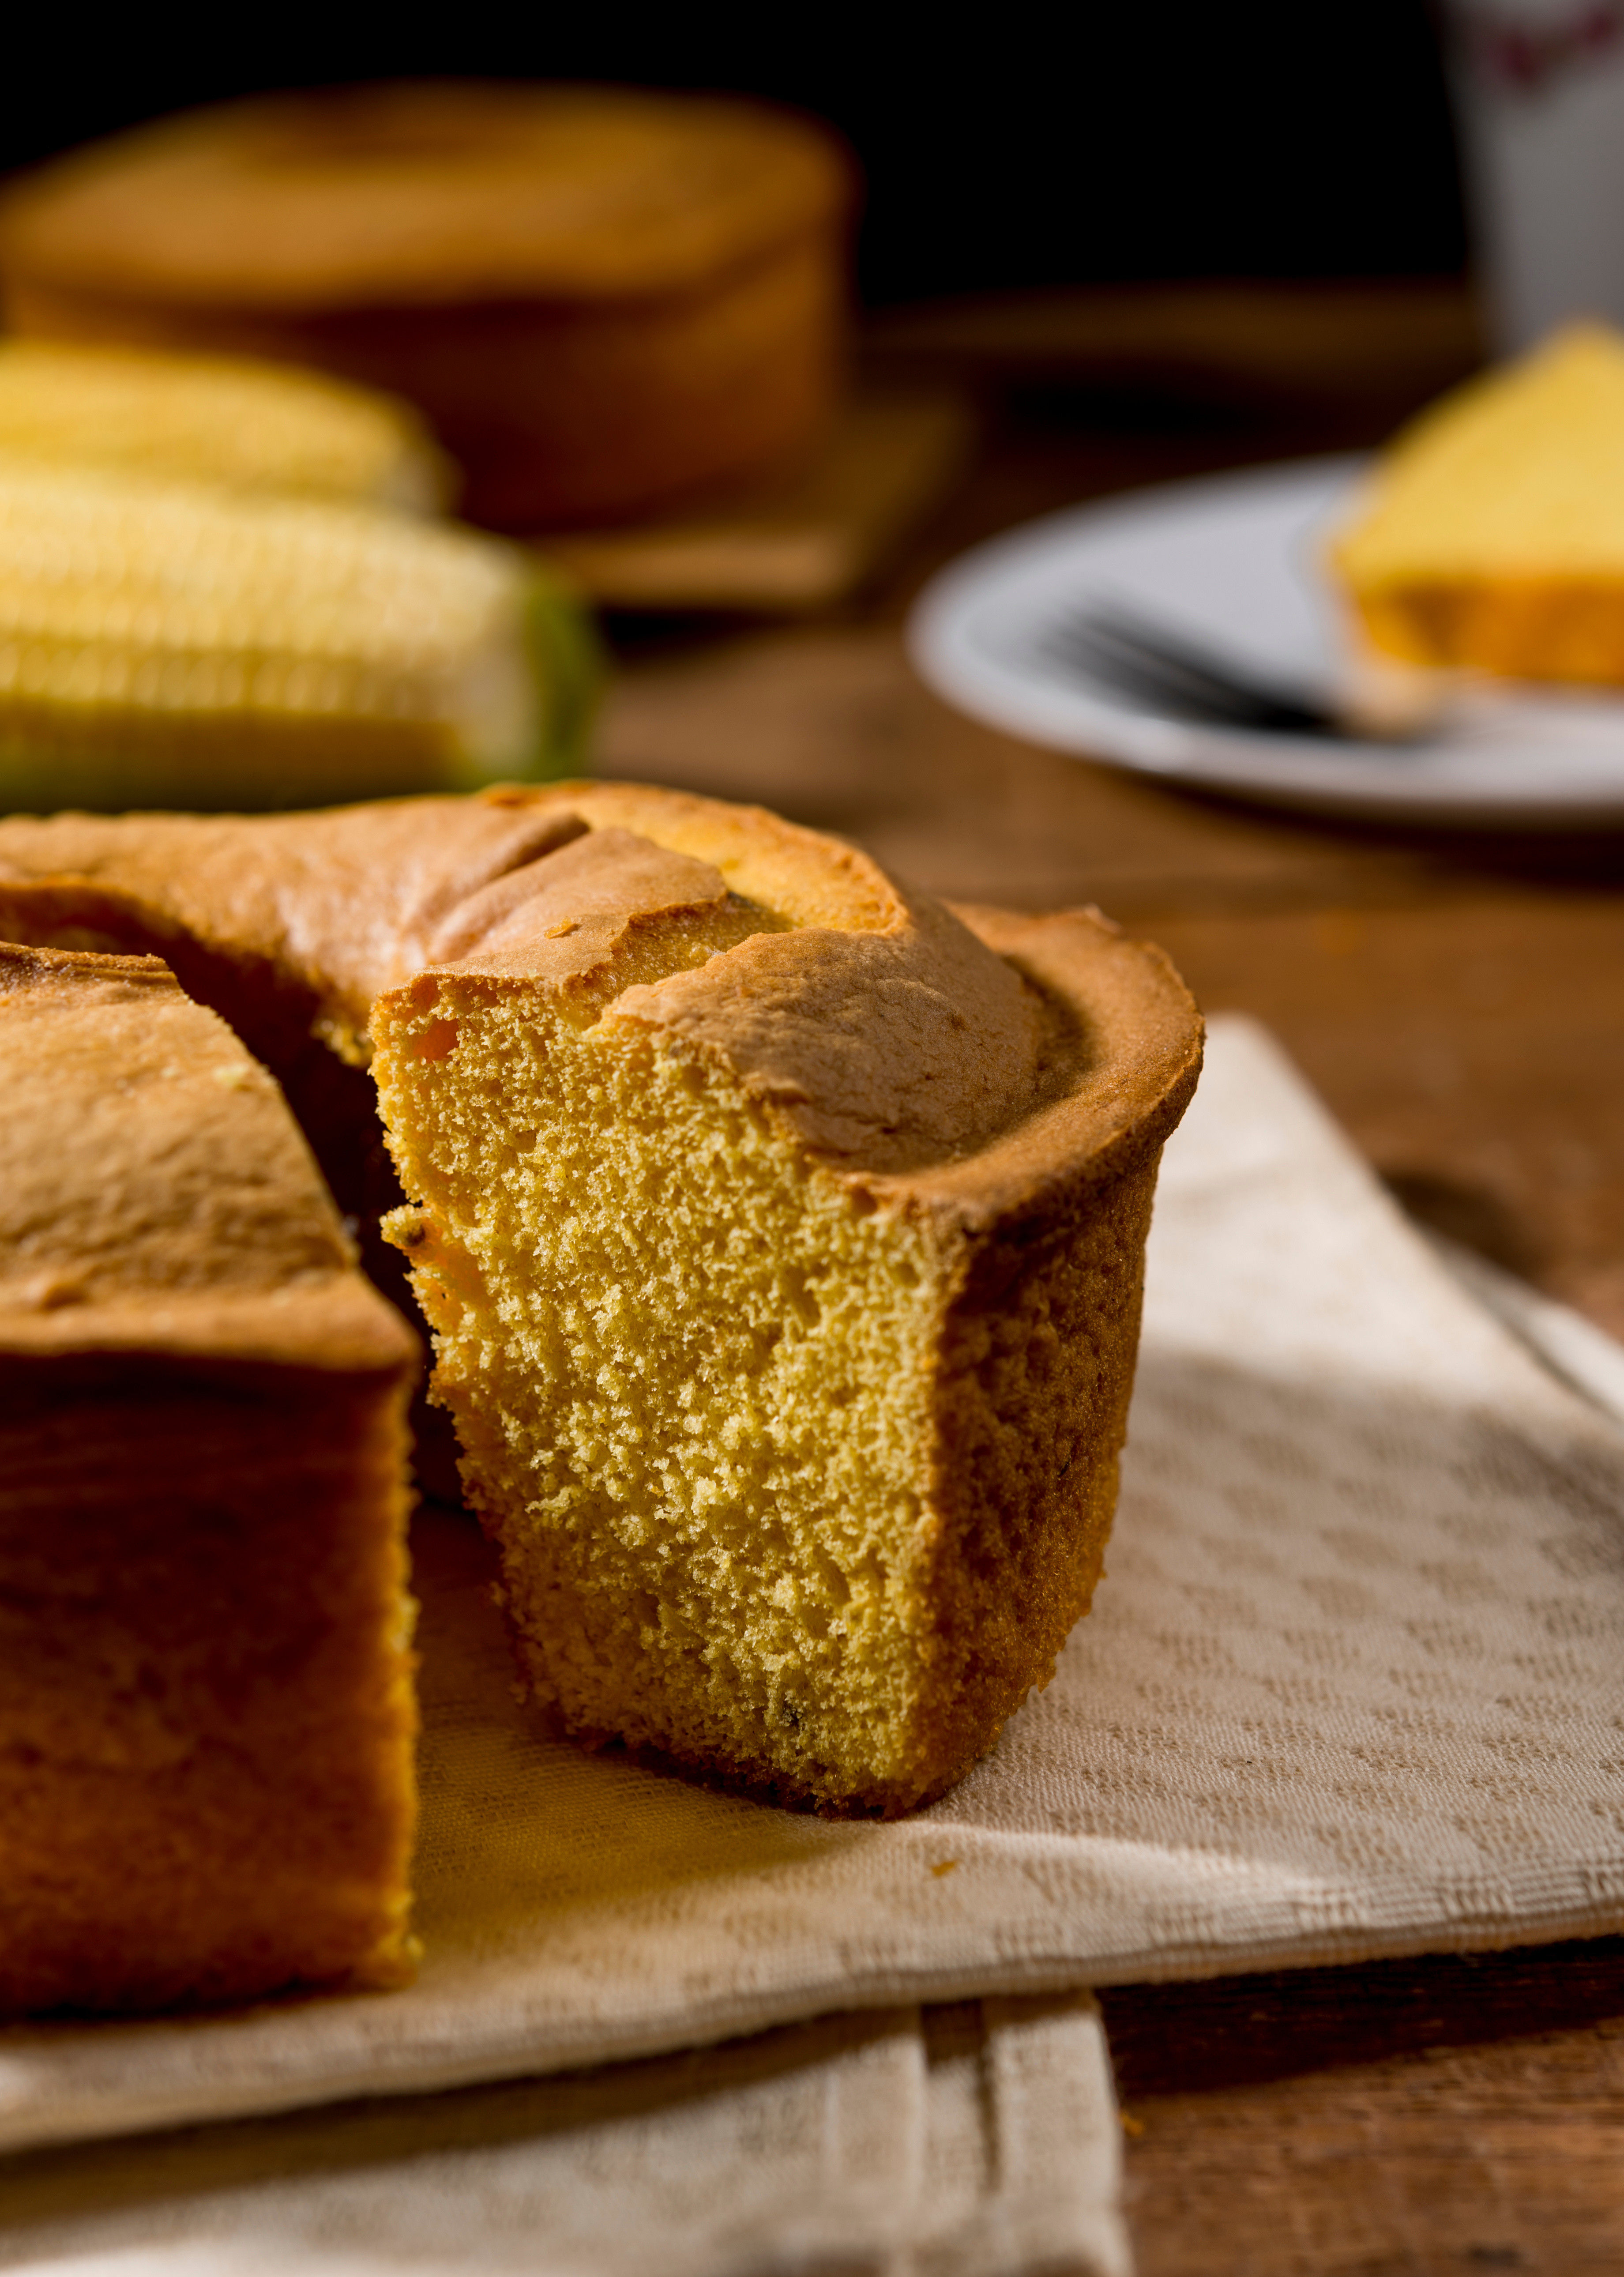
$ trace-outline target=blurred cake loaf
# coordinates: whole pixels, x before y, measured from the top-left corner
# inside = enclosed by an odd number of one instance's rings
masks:
[[[216,349],[308,362],[391,390],[416,404],[463,467],[470,518],[518,529],[626,516],[770,465],[808,444],[832,407],[840,378],[850,167],[831,137],[807,122],[743,103],[588,88],[425,82],[255,99],[163,122],[55,162],[11,190],[0,206],[0,263],[9,323],[27,335]]]
[[[1415,665],[1470,668],[1525,679],[1624,685],[1624,339],[1597,325],[1562,332],[1525,362],[1469,384],[1423,415],[1381,459],[1355,517],[1334,540],[1330,557],[1376,650]]]
[[[275,1085],[217,1017],[190,1001],[156,959],[0,945],[0,1336],[6,1383],[0,1406],[0,2014],[56,2008],[134,2008],[253,1996],[292,1982],[387,1984],[408,1974],[407,1879],[414,1794],[411,1606],[406,1593],[406,1398],[417,1369],[416,1339],[354,1267],[338,1216]],[[60,899],[24,887],[0,895],[4,930],[63,929]]]
[[[256,819],[72,816],[0,823],[1,920],[36,939],[163,954],[287,1084],[323,1161],[360,1154],[376,1091],[406,1199],[387,1220],[435,1336],[435,1393],[455,1418],[467,1492],[501,1549],[507,1607],[531,1694],[572,1732],[626,1741],[790,1800],[886,1814],[917,1804],[962,1774],[1032,1687],[1044,1683],[1101,1571],[1134,1372],[1145,1235],[1160,1150],[1196,1079],[1201,1024],[1171,968],[1092,916],[961,921],[849,849],[754,811],[633,787],[573,785]]]

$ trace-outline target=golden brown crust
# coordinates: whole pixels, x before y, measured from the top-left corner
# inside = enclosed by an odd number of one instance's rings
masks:
[[[133,300],[281,310],[435,305],[511,299],[632,300],[694,288],[773,247],[837,220],[849,199],[849,170],[831,134],[806,120],[751,103],[588,87],[409,82],[254,98],[163,120],[55,162],[10,192],[0,222],[0,263],[9,273]]]
[[[342,1226],[274,1084],[216,1017],[188,1001],[156,959],[0,944],[0,2014],[61,2006],[138,2007],[262,1993],[291,1982],[396,1981],[403,1971],[414,1717],[405,1634],[406,1403],[417,1363],[416,1338],[354,1268]]]
[[[1617,507],[1624,462],[1624,340],[1603,325],[1579,323],[1553,333],[1529,356],[1476,377],[1422,412],[1377,461],[1348,520],[1332,536],[1326,557],[1374,649],[1422,667],[1476,670],[1518,679],[1624,684],[1624,524]]]
[[[1034,980],[1059,1017],[1049,1080],[1062,1089],[970,1166],[952,1166],[914,1180],[914,1204],[952,1212],[965,1245],[937,1359],[931,1501],[939,1520],[928,1590],[937,1609],[937,1680],[922,1744],[918,1787],[893,1800],[908,1809],[945,1791],[987,1748],[1030,1690],[1046,1687],[1069,1631],[1089,1609],[1112,1527],[1138,1344],[1145,1249],[1161,1148],[1192,1096],[1201,1067],[1202,1024],[1188,992],[1159,950],[1127,940],[1094,910],[1034,918],[979,907],[960,909],[978,936]]]
[[[222,1022],[186,1000],[168,967],[156,961],[0,944],[0,1055],[7,1105],[0,1124],[0,1346],[35,1354],[89,1349],[172,1351],[399,1372],[415,1365],[415,1344],[402,1321],[360,1278],[338,1217],[275,1084]]]
[[[1200,1034],[1188,996],[1165,964],[1090,916],[1032,922],[992,919],[998,954],[924,896],[909,897],[862,854],[757,810],[630,785],[573,783],[457,798],[396,801],[307,815],[239,818],[63,816],[0,822],[0,915],[7,883],[78,896],[76,911],[166,948],[179,935],[239,973],[268,970],[307,996],[311,1020],[341,1045],[358,1051],[376,999],[436,964],[564,989],[618,966],[639,926],[735,896],[762,913],[759,931],[703,964],[620,993],[611,1016],[724,1061],[820,1160],[873,1183],[876,1197],[929,1207],[954,1215],[1006,1209],[1060,1162],[1106,1155],[1194,1066]]]
[[[751,810],[633,786],[582,784],[252,820],[171,817],[18,819],[0,825],[0,925],[68,928],[200,959],[199,992],[253,1005],[267,974],[306,1024],[356,1059],[378,1001],[415,1034],[449,986],[485,998],[512,993],[582,1021],[631,1025],[683,1061],[714,1061],[854,1204],[920,1223],[949,1278],[920,1482],[931,1527],[919,1593],[930,1607],[927,1696],[907,1761],[886,1783],[843,1797],[787,1779],[769,1762],[705,1760],[707,1771],[825,1807],[894,1812],[937,1793],[965,1770],[1031,1687],[1043,1684],[1097,1578],[1112,1508],[1136,1344],[1144,1237],[1159,1149],[1190,1096],[1200,1065],[1200,1017],[1168,963],[1087,910],[1043,919],[946,910],[904,892],[859,852]]]
[[[394,1377],[119,1353],[9,1361],[0,1426],[0,2015],[57,2007],[141,2009],[262,1994],[292,1983],[398,1983],[411,1967],[406,1930],[415,1719],[399,1612],[404,1582],[404,1386]]]
[[[840,1800],[741,1762],[718,1774],[737,1790],[830,1815],[893,1816],[934,1800],[965,1774],[1032,1689],[1046,1687],[1067,1634],[1089,1609],[1111,1531],[1137,1354],[1146,1241],[1161,1147],[1187,1108],[1201,1071],[1202,1022],[1188,992],[1159,949],[1127,940],[1091,909],[1038,918],[962,906],[956,914],[1040,990],[1049,1018],[1031,1105],[980,1151],[903,1175],[851,1177],[879,1205],[927,1214],[960,1253],[936,1366],[928,1501],[936,1516],[930,1570],[920,1588],[935,1608],[927,1702],[908,1778]],[[717,1778],[715,1762],[685,1766]]]
[[[984,1230],[1081,1175],[1101,1181],[1164,1138],[1181,1111],[1199,1065],[1200,1025],[1188,993],[1158,951],[1128,942],[1094,911],[1035,920],[967,909],[968,927],[923,896],[909,897],[858,851],[757,810],[634,785],[574,783],[456,798],[403,800],[307,815],[239,818],[65,816],[0,821],[0,923],[28,895],[55,897],[58,922],[102,923],[127,943],[202,955],[236,976],[272,973],[315,1029],[348,1056],[361,1058],[373,1002],[435,966],[557,990],[601,984],[627,960],[641,929],[736,898],[761,913],[761,929],[700,965],[619,993],[611,1016],[723,1061],[820,1161],[858,1178],[875,1200]],[[221,990],[187,972],[194,993],[218,1002]]]

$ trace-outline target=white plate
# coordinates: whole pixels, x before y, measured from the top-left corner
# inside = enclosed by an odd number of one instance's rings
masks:
[[[1279,675],[1324,682],[1346,644],[1338,605],[1319,566],[1324,547],[1362,463],[1337,457],[1142,491],[1122,500],[1059,514],[982,546],[940,573],[916,603],[907,636],[914,666],[939,695],[989,724],[1049,747],[1259,802],[1354,816],[1498,829],[1554,828],[1624,821],[1624,700],[1482,682],[1464,693],[1444,730],[1423,746],[1400,748],[1205,727],[1165,718],[1045,657],[1044,636],[1059,620],[1091,604],[1116,601]]]

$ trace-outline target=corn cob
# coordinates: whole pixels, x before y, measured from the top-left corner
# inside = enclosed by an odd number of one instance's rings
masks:
[[[94,465],[146,476],[205,481],[245,491],[277,491],[430,513],[446,503],[451,471],[414,412],[384,395],[296,368],[150,351],[11,340],[0,345],[0,455],[45,463]]]
[[[230,808],[294,805],[563,772],[579,761],[589,637],[569,602],[520,550],[461,528],[368,509],[12,464],[0,464],[0,803],[13,807],[175,805]]]

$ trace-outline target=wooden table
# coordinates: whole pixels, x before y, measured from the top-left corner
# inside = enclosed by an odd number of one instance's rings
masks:
[[[979,471],[885,588],[843,620],[784,628],[689,624],[625,632],[623,676],[605,723],[604,771],[751,799],[851,837],[937,893],[1036,908],[1090,901],[1167,947],[1209,1009],[1237,1006],[1269,1022],[1408,1207],[1624,1333],[1624,835],[1508,842],[1310,823],[1191,796],[1041,752],[960,719],[917,685],[902,658],[898,626],[922,575],[968,541],[1048,507],[1155,479],[1365,441],[1470,359],[1470,311],[1458,293],[1409,287],[1385,295],[1252,293],[1226,331],[1220,296],[1142,295],[1150,317],[1136,349],[1123,295],[938,312],[888,331],[884,355],[966,376],[982,391],[989,433]],[[1556,1949],[1113,1991],[1104,2000],[1128,2128],[1129,2205],[1142,2277],[1525,2271],[1565,2277],[1624,2271],[1624,1938]]]

